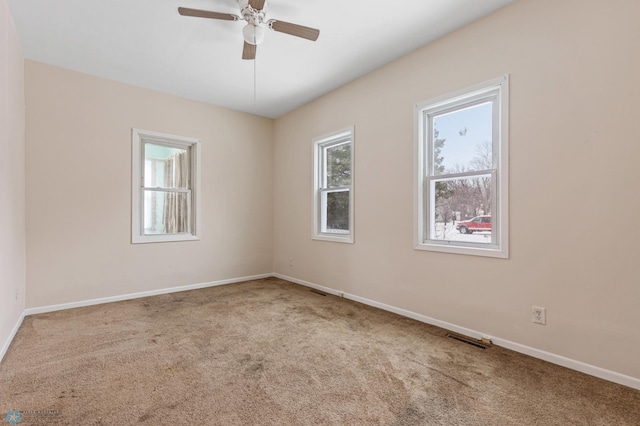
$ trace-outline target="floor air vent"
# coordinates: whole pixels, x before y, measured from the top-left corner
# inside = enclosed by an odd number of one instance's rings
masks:
[[[327,293],[322,292],[318,290],[312,289],[311,288],[310,292],[318,294],[322,296],[327,296]]]
[[[482,349],[486,349],[490,347],[482,342],[469,337],[459,335],[451,334],[447,334],[447,337],[479,348]]]

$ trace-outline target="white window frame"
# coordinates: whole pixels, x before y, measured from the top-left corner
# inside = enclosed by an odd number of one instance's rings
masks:
[[[414,249],[421,250],[502,258],[509,258],[509,204],[508,200],[509,194],[508,140],[509,130],[509,75],[504,76],[426,101],[415,105],[415,124],[414,149],[415,153],[414,182]],[[431,129],[431,117],[448,110],[462,109],[484,99],[494,99],[493,130],[493,142],[492,199],[492,243],[488,244],[454,241],[443,241],[430,238],[431,218],[433,214],[433,196],[430,190],[430,177],[434,174],[431,166],[433,151],[433,133]],[[465,173],[450,177],[465,177]]]
[[[355,166],[354,168],[355,148],[355,132],[354,125],[350,127],[313,139],[313,198],[312,207],[313,215],[312,219],[313,223],[312,239],[353,244],[355,242],[354,237],[355,230],[354,223],[354,188]],[[342,234],[322,232],[321,220],[323,215],[321,198],[323,193],[330,191],[349,191],[349,232]],[[329,189],[325,187],[326,175],[324,161],[324,150],[329,147],[336,146],[346,142],[350,143],[351,181],[349,186]]]
[[[186,241],[197,241],[201,232],[200,199],[200,139],[143,130],[132,128],[132,244]],[[143,206],[144,198],[144,146],[146,142],[178,148],[190,148],[191,157],[190,168],[191,178],[190,233],[144,235],[144,210]]]

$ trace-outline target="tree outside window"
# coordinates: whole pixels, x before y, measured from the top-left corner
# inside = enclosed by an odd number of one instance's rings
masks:
[[[314,140],[314,228],[313,239],[343,242],[353,242],[353,129],[349,129]]]
[[[507,129],[508,107],[508,80],[506,76],[483,85],[420,104],[416,106],[418,129],[417,152],[416,245],[418,249],[502,257],[507,257],[508,205]],[[477,220],[483,222],[483,226],[470,226],[465,222]]]

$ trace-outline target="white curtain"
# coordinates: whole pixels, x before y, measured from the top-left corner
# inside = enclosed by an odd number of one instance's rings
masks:
[[[170,234],[190,232],[190,227],[188,202],[189,198],[187,193],[179,192],[166,192],[164,206],[164,233]],[[173,188],[186,190],[190,189],[189,156],[189,151],[174,154],[165,161],[165,179],[164,186],[167,188]]]

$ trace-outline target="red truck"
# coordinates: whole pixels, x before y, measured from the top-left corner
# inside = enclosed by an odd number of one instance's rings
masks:
[[[465,234],[470,234],[477,231],[492,231],[491,219],[491,215],[481,215],[465,221],[460,221],[456,224],[456,228],[460,233]]]

